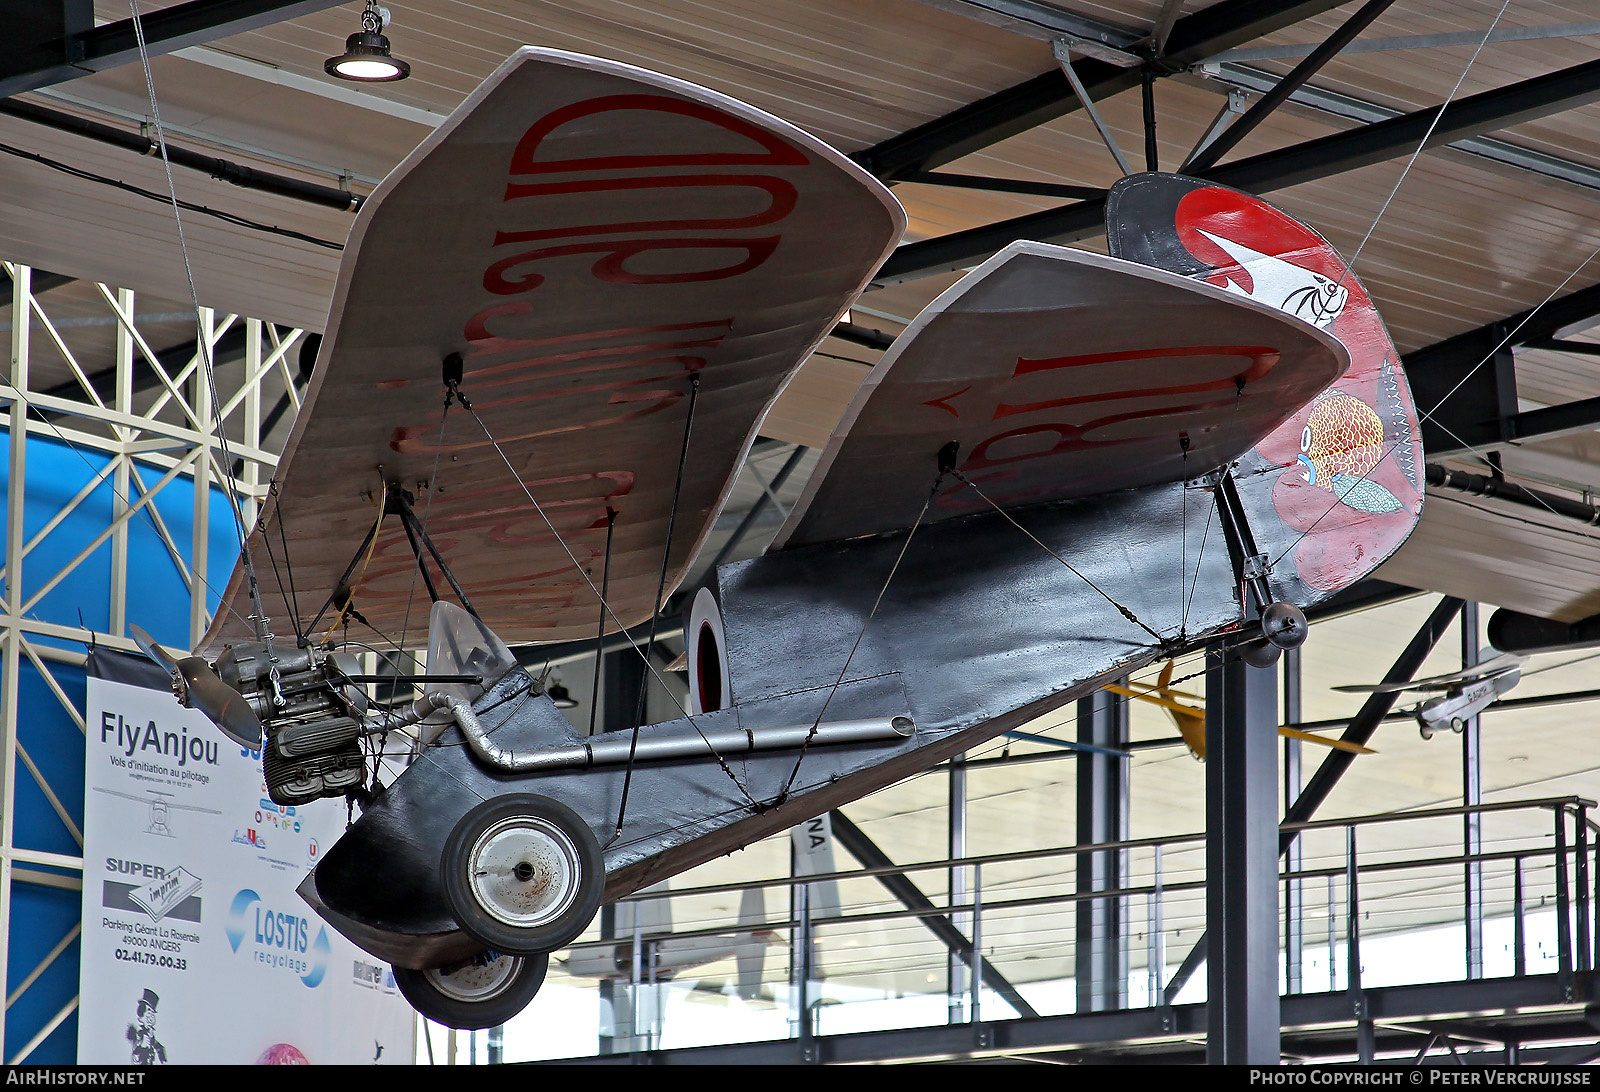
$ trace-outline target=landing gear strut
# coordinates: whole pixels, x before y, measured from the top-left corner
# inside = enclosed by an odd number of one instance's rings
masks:
[[[1232,476],[1231,467],[1226,467],[1202,479],[1214,488],[1220,520],[1236,577],[1243,588],[1248,589],[1245,602],[1246,620],[1250,619],[1250,601],[1258,615],[1261,637],[1245,646],[1241,654],[1246,662],[1257,667],[1268,667],[1276,663],[1282,650],[1298,648],[1308,636],[1309,626],[1304,613],[1293,604],[1274,599],[1267,578],[1271,568],[1267,555],[1258,550]]]

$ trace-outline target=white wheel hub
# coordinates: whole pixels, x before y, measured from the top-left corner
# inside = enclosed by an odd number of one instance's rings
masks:
[[[577,899],[582,867],[577,846],[558,826],[538,817],[519,816],[503,819],[487,828],[476,840],[469,856],[469,886],[474,898],[483,911],[501,923],[518,928],[537,928],[559,918]]]
[[[492,958],[476,960],[449,973],[434,969],[425,972],[440,995],[459,1002],[476,1003],[496,996],[512,983],[523,962],[520,957],[496,955]]]

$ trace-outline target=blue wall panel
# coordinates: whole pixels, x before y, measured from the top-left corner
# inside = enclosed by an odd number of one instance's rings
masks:
[[[76,724],[32,663],[24,659],[19,676],[18,741],[74,823],[82,827],[85,740]],[[129,522],[128,617],[173,649],[189,648],[189,594],[178,566],[156,530],[154,517],[141,511]],[[31,882],[14,882],[4,896],[11,902],[6,991],[9,996],[81,921],[80,892]],[[24,534],[31,539],[108,464],[106,455],[35,435],[27,447]],[[33,619],[104,632],[110,624],[111,546],[109,538],[26,612]],[[22,569],[24,595],[34,595],[66,562],[89,546],[110,525],[114,498],[109,476],[25,557]],[[78,994],[80,960],[75,938],[4,1014],[7,1062]],[[13,843],[20,848],[77,856],[80,846],[31,771],[18,760]],[[214,610],[237,555],[237,531],[224,493],[213,488],[209,513],[208,609]],[[163,489],[153,503],[178,549],[187,559],[193,543],[193,480],[181,476]],[[72,1064],[76,1059],[77,1018],[74,1013],[26,1058],[30,1064]],[[53,679],[82,713],[86,686],[84,668],[46,661]],[[0,498],[9,494],[8,434],[0,429]],[[31,637],[34,642],[83,650],[84,642]],[[0,561],[4,561],[6,506],[0,502]],[[141,466],[144,483],[153,486],[163,471]]]

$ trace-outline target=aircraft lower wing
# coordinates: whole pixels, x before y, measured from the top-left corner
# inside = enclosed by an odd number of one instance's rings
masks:
[[[617,63],[549,50],[519,50],[376,190],[352,228],[314,378],[250,547],[276,634],[307,623],[344,582],[361,617],[392,639],[426,624],[426,599],[412,547],[397,511],[385,517],[369,549],[363,540],[403,490],[475,608],[506,641],[563,640],[594,634],[600,609],[577,564],[598,587],[604,577],[608,522],[616,512],[608,597],[619,623],[630,626],[652,615],[690,407],[695,411],[667,568],[670,593],[711,524],[764,411],[902,235],[905,214],[887,190],[837,152],[785,122],[701,87]],[[236,569],[204,648],[251,636],[245,575]],[[487,428],[444,399],[443,360],[460,353],[463,390]],[[340,613],[325,611],[317,636]]]
[[[1008,506],[1074,498],[1199,476],[1246,452],[1345,371],[1350,357],[1336,337],[1280,310],[1197,280],[1130,262],[1046,244],[1018,241],[997,254],[934,301],[885,354],[857,395],[822,456],[821,464],[773,546],[791,547],[905,528],[915,521],[937,477],[936,453],[951,440],[959,442],[958,468],[997,504]],[[928,522],[988,508],[966,485],[946,480],[924,518]]]

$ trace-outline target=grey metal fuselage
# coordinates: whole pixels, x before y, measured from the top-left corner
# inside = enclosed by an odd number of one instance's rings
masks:
[[[1214,518],[1212,493],[1180,482],[1012,511],[1059,559],[993,511],[923,526],[907,545],[904,532],[794,549],[723,567],[716,575],[731,678],[732,704],[718,711],[641,727],[640,739],[873,717],[910,716],[916,729],[904,740],[765,752],[715,758],[640,763],[634,768],[623,833],[612,841],[623,791],[623,765],[511,775],[488,768],[449,730],[375,800],[302,885],[301,892],[327,919],[369,952],[402,966],[434,966],[477,951],[451,917],[439,877],[440,852],[456,820],[483,799],[524,791],[560,800],[586,819],[604,847],[609,901],[808,819],[983,743],[1150,662],[1243,625],[1236,575]],[[1279,561],[1269,580],[1275,596],[1308,608],[1327,595],[1302,582],[1290,554],[1296,538],[1271,509],[1271,490],[1282,469],[1250,453],[1237,469],[1238,491],[1262,552]],[[499,744],[523,750],[562,746],[575,740],[569,724],[545,697],[502,701],[520,682],[511,675],[474,705]],[[1125,617],[1088,579],[1162,636],[1161,643]]]

